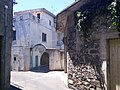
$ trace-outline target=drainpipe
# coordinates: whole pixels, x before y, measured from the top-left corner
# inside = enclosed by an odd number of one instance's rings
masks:
[[[65,35],[64,40],[64,72],[67,73],[67,46],[66,45],[67,37]]]
[[[66,24],[64,30],[64,73],[67,73],[67,18],[66,20]]]
[[[6,89],[6,36],[7,24],[7,11],[8,7],[5,3],[4,8],[4,90]]]

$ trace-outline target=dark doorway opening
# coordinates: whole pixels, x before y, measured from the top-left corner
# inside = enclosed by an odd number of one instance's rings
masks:
[[[40,70],[43,72],[49,72],[49,54],[46,52],[42,54],[40,62]]]
[[[49,54],[46,52],[42,54],[41,59],[41,66],[49,66]]]
[[[36,63],[35,62],[36,67],[32,69],[31,70],[31,71],[36,72],[48,73],[49,71],[49,54],[46,52],[42,54],[40,61],[40,66],[38,66],[38,56],[35,57],[35,61]]]

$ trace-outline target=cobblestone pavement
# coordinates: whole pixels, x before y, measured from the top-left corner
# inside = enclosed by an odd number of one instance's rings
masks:
[[[47,73],[35,72],[30,71],[26,72],[23,72],[11,71],[11,85],[12,85],[23,90],[72,90],[68,88],[67,85],[67,74],[66,74],[62,71],[51,71]]]

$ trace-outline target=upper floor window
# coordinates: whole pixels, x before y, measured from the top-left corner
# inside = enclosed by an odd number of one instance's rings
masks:
[[[23,20],[23,16],[20,16],[20,20]]]
[[[51,20],[49,20],[49,24],[51,27]]]
[[[16,61],[16,57],[14,57],[14,61]]]
[[[42,33],[42,41],[45,42],[47,41],[47,35],[44,33]]]
[[[16,31],[13,31],[13,40],[16,40]]]
[[[37,13],[37,18],[40,19],[40,13]]]

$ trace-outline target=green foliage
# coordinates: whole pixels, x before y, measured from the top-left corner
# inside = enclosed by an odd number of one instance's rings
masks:
[[[119,29],[120,25],[120,16],[119,18],[120,13],[118,13],[120,8],[120,6],[118,4],[117,0],[113,0],[109,5],[103,5],[99,6],[99,8],[98,9],[94,8],[88,10],[82,11],[78,11],[77,14],[77,19],[78,17],[77,22],[77,27],[79,31],[84,31],[85,33],[90,26],[91,24],[91,19],[92,19],[97,15],[99,15],[102,11],[104,14],[104,11],[109,11],[112,17],[111,20],[112,20],[112,24],[108,27],[110,28],[115,26],[115,28],[116,26],[119,32],[120,27]]]
[[[114,27],[114,26],[117,27],[117,30],[120,30],[120,16],[119,18],[120,12],[120,4],[119,2],[119,6],[117,0],[113,0],[112,3],[110,0],[110,2],[106,4],[107,3],[102,3],[101,5],[101,1],[99,5],[98,3],[95,7],[94,5],[89,6],[93,8],[87,8],[86,10],[86,6],[84,10],[81,10],[81,9],[76,13],[77,19],[77,25],[78,31],[83,31],[85,36],[87,37],[88,36],[89,38],[92,32],[92,29],[91,31],[87,31],[87,29],[89,29],[91,27],[92,19],[96,16],[100,14],[106,13],[107,11],[107,16],[109,12],[110,13],[112,18],[111,17],[112,23],[109,28]],[[104,80],[103,76],[104,76],[102,73],[101,67],[102,66],[97,66],[98,62],[100,65],[102,65],[100,61],[98,61],[95,67],[95,65],[95,64],[93,65],[94,69],[96,72],[101,85],[101,90],[105,90],[104,87],[104,82],[105,84]],[[88,38],[84,38],[87,40],[84,40],[88,43],[89,43]],[[92,42],[92,39],[91,40]]]
[[[113,2],[109,5],[107,9],[109,10],[112,16],[112,23],[110,27],[109,28],[113,27],[114,26],[118,27],[119,25],[119,16],[117,14],[118,10],[117,12],[117,0],[113,0]]]
[[[87,18],[84,16],[85,15],[80,12],[77,12],[77,16],[78,20],[77,27],[80,32],[82,28],[82,27],[81,23]]]

